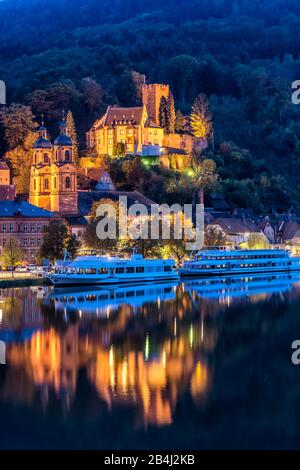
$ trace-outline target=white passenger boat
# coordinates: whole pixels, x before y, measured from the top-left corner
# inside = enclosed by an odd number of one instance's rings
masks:
[[[292,273],[272,273],[274,274],[264,273],[239,276],[203,277],[199,278],[193,277],[185,280],[183,284],[185,291],[203,298],[214,299],[221,303],[229,299],[255,296],[289,292],[295,285],[299,289],[300,275],[300,271],[296,271]]]
[[[118,310],[120,306],[126,305],[130,305],[133,309],[142,307],[145,303],[154,302],[161,302],[175,300],[177,286],[179,281],[171,281],[150,283],[126,284],[118,286],[96,286],[89,287],[83,286],[63,287],[59,287],[52,289],[47,300],[53,300],[55,304],[55,311],[76,311],[83,315],[86,314],[95,314],[105,318],[110,314]]]
[[[54,266],[54,271],[46,276],[55,286],[81,285],[96,285],[154,281],[171,280],[175,280],[179,278],[179,274],[175,269],[175,262],[172,260],[150,259],[144,259],[142,255],[133,253],[130,258],[124,258],[92,255],[90,256],[78,256],[75,260],[59,262]]]
[[[212,276],[229,275],[258,273],[285,272],[300,270],[300,258],[291,256],[290,252],[282,249],[246,250],[237,250],[205,249],[198,252],[192,260],[185,261],[183,266],[179,271],[182,276]]]

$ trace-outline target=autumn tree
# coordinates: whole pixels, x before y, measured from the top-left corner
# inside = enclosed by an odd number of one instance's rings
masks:
[[[207,138],[211,137],[213,128],[212,125],[212,115],[209,108],[209,102],[204,94],[200,94],[196,99],[192,107],[190,118],[190,125],[194,136],[200,138]]]
[[[260,233],[251,233],[248,238],[247,242],[243,243],[242,246],[249,249],[265,249],[269,248],[269,243],[267,239],[263,233],[259,234]]]
[[[204,243],[206,247],[215,246],[222,246],[225,244],[226,238],[224,233],[217,227],[211,226],[207,226],[204,232]]]
[[[119,235],[118,225],[119,221],[119,206],[118,202],[108,199],[101,199],[103,200],[94,202],[89,213],[89,218],[90,222],[86,228],[84,236],[84,243],[86,247],[98,250],[105,253],[114,251],[117,247]],[[103,230],[108,235],[102,238],[98,236],[97,227],[99,223],[103,225]],[[112,223],[115,228],[115,232],[108,233]],[[111,210],[106,211],[104,206],[109,206]],[[100,216],[99,209],[102,214]],[[102,211],[100,210],[102,205]]]
[[[23,144],[28,135],[36,129],[37,125],[34,119],[34,116],[30,107],[18,104],[12,104],[12,105],[4,109],[0,113],[0,121],[4,132],[4,136],[8,149],[13,149]]]
[[[66,120],[67,130],[67,135],[71,138],[73,145],[73,147],[74,159],[77,164],[79,162],[78,141],[78,140],[75,123],[72,112],[69,110],[67,114]]]
[[[6,243],[4,247],[3,248],[2,257],[2,261],[5,266],[10,266],[14,268],[23,260],[24,254],[17,239],[15,237],[11,237]],[[12,277],[13,275],[13,270],[12,272]]]
[[[45,229],[44,237],[39,256],[44,259],[48,259],[53,262],[64,257],[65,249],[68,253],[73,259],[75,257],[78,250],[80,246],[80,242],[78,240],[74,235],[70,235],[68,231],[67,226],[60,221],[56,220],[52,220],[49,224]]]
[[[33,155],[33,151],[32,147],[37,138],[37,134],[30,132],[25,138],[23,144],[19,145],[12,149],[6,152],[5,157],[8,162],[13,174],[14,178],[14,182],[16,186],[16,194],[24,194],[28,193],[30,181],[30,170],[32,165]]]

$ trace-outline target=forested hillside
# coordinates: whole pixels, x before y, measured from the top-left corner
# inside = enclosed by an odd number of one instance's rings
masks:
[[[296,0],[64,0],[6,0],[0,3],[0,77],[7,82],[9,102],[29,103],[38,119],[43,112],[48,126],[56,122],[63,107],[72,110],[82,140],[86,129],[107,104],[133,105],[138,101],[131,74],[133,70],[146,75],[149,82],[166,82],[170,84],[177,107],[184,113],[189,113],[191,105],[198,93],[202,92],[208,95],[213,116],[216,152],[210,155],[217,163],[223,189],[232,205],[252,205],[254,193],[260,210],[267,210],[273,206],[285,211],[292,205],[300,210],[300,120],[300,107],[291,103],[291,81],[300,78],[300,3]]]

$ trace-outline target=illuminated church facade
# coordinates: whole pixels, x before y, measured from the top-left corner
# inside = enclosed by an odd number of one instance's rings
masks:
[[[33,146],[33,162],[30,174],[30,179],[29,202],[34,205],[52,212],[57,212],[62,215],[78,214],[77,168],[74,158],[74,149],[72,141],[67,134],[65,120],[60,123],[60,134],[52,144],[48,138],[47,131],[43,124],[38,131],[39,135]]]

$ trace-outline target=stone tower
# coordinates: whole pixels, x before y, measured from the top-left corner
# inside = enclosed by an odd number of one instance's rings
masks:
[[[63,215],[74,214],[78,213],[77,172],[77,167],[74,161],[73,143],[66,133],[66,125],[64,120],[60,125],[60,135],[55,139],[53,147],[47,136],[47,132],[44,126],[41,126],[39,130],[39,136],[33,147],[34,152],[33,157],[33,163],[30,175],[30,183],[29,202],[37,206]]]
[[[169,85],[161,84],[146,84],[142,86],[142,104],[146,107],[149,117],[156,125],[160,125],[159,118],[159,110],[162,97],[168,99],[170,92]]]

